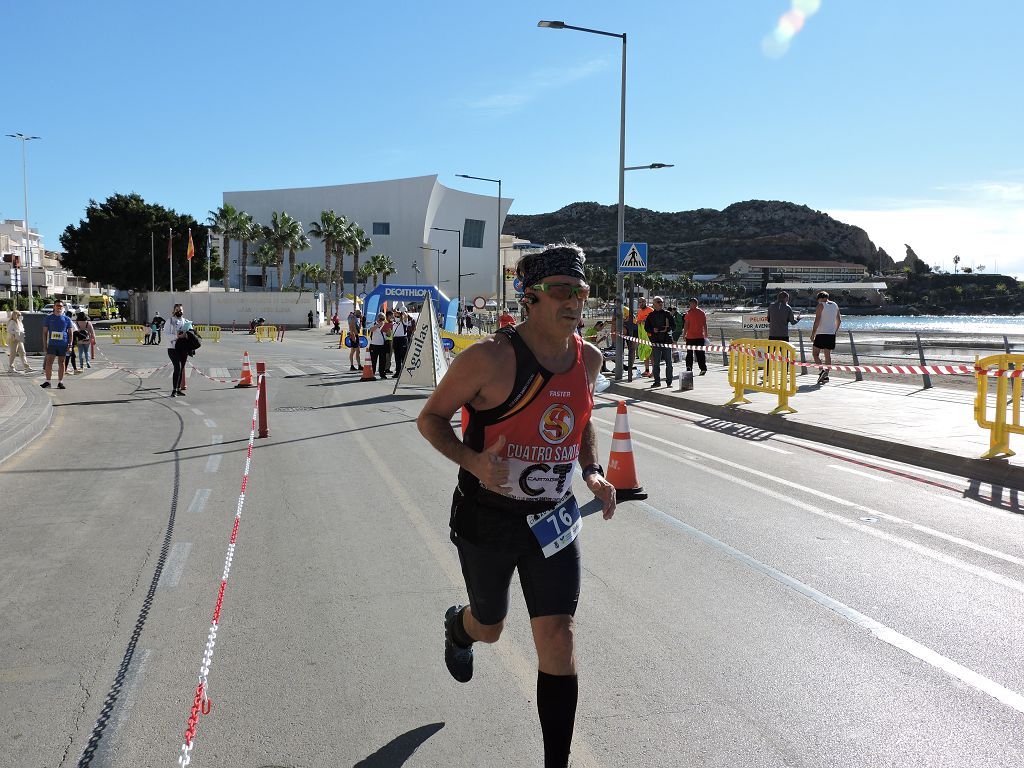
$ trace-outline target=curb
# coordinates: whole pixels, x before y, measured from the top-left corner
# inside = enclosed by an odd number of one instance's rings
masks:
[[[955,475],[1009,489],[1024,489],[1024,467],[1011,466],[1007,461],[970,458],[875,437],[847,432],[839,429],[787,420],[783,417],[691,400],[664,392],[639,391],[613,382],[605,392],[636,400],[647,401],[712,418],[733,422],[775,433],[787,435]]]
[[[38,387],[33,378],[30,386],[21,386],[25,398],[16,412],[5,421],[2,438],[0,436],[0,465],[22,450],[41,435],[50,424],[53,412],[52,401],[48,394]]]

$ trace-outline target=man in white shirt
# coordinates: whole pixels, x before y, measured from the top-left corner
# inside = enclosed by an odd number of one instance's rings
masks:
[[[820,354],[824,351],[826,366],[831,366],[831,352],[835,349],[837,333],[841,325],[841,316],[837,303],[831,300],[827,291],[820,291],[817,295],[818,303],[811,333],[813,341],[812,351],[815,364],[821,365]],[[823,384],[829,382],[829,367],[821,368],[817,384]]]
[[[173,365],[171,397],[180,396],[185,396],[183,376],[188,354],[187,350],[175,348],[178,338],[184,335],[185,330],[191,327],[191,322],[184,319],[183,308],[182,304],[175,304],[173,309],[171,318],[166,323],[168,342],[167,354]]]

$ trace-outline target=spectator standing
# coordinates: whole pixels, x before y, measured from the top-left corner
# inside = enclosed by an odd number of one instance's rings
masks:
[[[695,346],[702,347],[706,346],[707,328],[707,317],[705,312],[699,308],[698,298],[689,298],[689,310],[684,315],[684,337],[686,346],[691,347]],[[687,349],[685,359],[686,371],[692,371],[694,355],[702,376],[707,373],[706,355],[703,350],[697,350]]]
[[[394,326],[392,343],[395,365],[395,374],[397,375],[401,373],[408,347],[409,323],[409,319],[406,312],[402,311],[396,314]]]
[[[778,293],[776,301],[768,306],[767,311],[769,326],[769,340],[789,341],[789,326],[799,323],[800,317],[795,315],[793,310],[789,303],[789,294],[785,290]]]
[[[314,326],[314,314],[312,310],[310,310],[307,315],[308,328],[312,329]]]
[[[653,310],[647,314],[644,324],[645,329],[652,346],[652,352],[654,381],[651,385],[652,389],[661,385],[661,360],[665,361],[666,386],[671,387],[673,379],[672,348],[672,330],[674,326],[674,321],[670,313],[664,309],[664,299],[657,295],[653,300]]]
[[[601,373],[607,372],[607,360],[603,353],[610,347],[610,333],[608,328],[604,321],[599,320],[594,327],[592,342],[602,353]]]
[[[506,306],[499,318],[499,329],[510,326],[515,325],[515,319]]]
[[[836,344],[836,337],[842,321],[841,314],[837,303],[831,300],[828,292],[822,291],[817,294],[818,303],[811,333],[813,341],[812,351],[815,364],[821,365],[820,355],[824,350],[825,366],[831,366],[831,354]],[[821,368],[817,384],[829,383],[829,367]]]
[[[394,338],[395,314],[393,310],[387,310],[385,316],[385,322],[382,329],[385,337],[385,373],[389,375],[393,375],[392,365],[394,346],[393,342]]]
[[[25,374],[33,371],[27,360],[24,343],[25,337],[25,330],[21,311],[14,309],[10,314],[7,326],[9,369],[10,374],[16,372],[14,364],[16,359],[20,359]]]
[[[632,370],[635,363],[637,350],[637,341],[634,340],[638,337],[639,328],[628,307],[623,307],[623,320],[622,327],[623,336],[627,337],[624,341],[624,349],[627,354],[625,363],[626,367],[630,372],[630,380],[632,377]]]
[[[185,331],[191,327],[191,322],[184,319],[183,305],[175,304],[172,311],[172,316],[167,324],[168,332],[168,340],[167,353],[173,367],[172,374],[172,388],[171,397],[180,396],[185,396],[182,378],[189,351],[177,344],[178,339],[184,336]]]
[[[70,331],[70,341],[67,350],[64,367],[66,373],[70,365],[75,376],[80,374],[76,358],[76,354],[79,341],[79,327],[73,319]]]
[[[45,380],[40,386],[45,389],[51,387],[52,368],[55,358],[58,366],[58,389],[66,389],[63,380],[66,369],[66,356],[71,340],[71,330],[73,326],[72,320],[63,313],[63,301],[57,300],[54,304],[52,314],[43,319],[43,345],[46,352],[44,360],[44,370]]]
[[[636,320],[638,327],[638,337],[643,341],[648,341],[647,333],[645,323],[648,316],[654,309],[648,305],[646,297],[641,296],[638,300],[638,309],[636,315]],[[652,351],[648,345],[638,346],[637,357],[644,362],[644,370],[640,376],[650,376],[650,362]]]
[[[368,329],[369,345],[371,360],[371,370],[375,372],[379,379],[386,379],[387,377],[385,366],[385,342],[384,327],[386,319],[384,314],[382,313],[377,316],[375,323]]]
[[[340,333],[340,319],[336,311],[332,317],[332,334],[336,333]]]
[[[674,343],[678,343],[678,341],[682,335],[684,328],[684,314],[679,312],[678,308],[675,306],[671,306],[670,311],[673,318],[673,328],[672,335]]]
[[[162,330],[165,324],[165,320],[158,311],[151,322],[151,326],[156,325],[156,339],[151,343],[158,345],[162,342]]]
[[[351,343],[349,354],[350,364],[350,371],[358,371],[362,366],[361,356],[360,337],[361,314],[360,310],[356,309],[348,314],[348,337]]]
[[[79,312],[77,318],[77,323],[78,329],[76,336],[78,342],[79,370],[87,367],[91,368],[90,362],[92,345],[95,343],[95,329],[91,321],[85,313]]]
[[[474,323],[473,316],[471,310],[467,308],[465,314],[464,321],[465,331],[467,334],[473,332]]]

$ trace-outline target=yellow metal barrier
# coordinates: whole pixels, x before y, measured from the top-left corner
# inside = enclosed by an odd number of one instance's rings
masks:
[[[473,344],[483,340],[487,336],[479,335],[463,335],[453,334],[444,330],[440,330],[440,337],[452,339],[455,344],[451,354],[456,355]]]
[[[7,326],[5,322],[0,328],[0,350],[6,351],[8,347]]]
[[[221,327],[212,325],[196,325],[194,327],[197,333],[205,340],[209,340],[215,343],[219,343],[221,340]]]
[[[975,402],[975,417],[979,426],[990,430],[990,449],[980,457],[985,458],[1008,457],[1016,454],[1009,447],[1009,437],[1011,433],[1024,434],[1024,428],[1021,424],[1021,407],[1022,381],[1021,377],[989,377],[980,373],[976,375],[978,384]],[[975,368],[982,370],[1018,370],[1024,367],[1024,354],[998,354],[975,360]],[[989,382],[993,378],[996,382],[996,393],[992,419],[988,418],[987,410]]]
[[[278,329],[277,326],[269,325],[265,325],[256,327],[256,342],[273,342],[277,340]]]
[[[140,344],[144,343],[144,337],[149,332],[148,327],[140,325],[129,325],[114,323],[109,326],[110,338],[114,344],[120,344],[123,339],[133,339]]]
[[[750,402],[743,395],[748,390],[778,395],[778,406],[771,413],[796,413],[795,409],[789,406],[788,398],[796,393],[796,366],[790,363],[796,358],[796,349],[788,342],[754,339],[733,339],[729,355],[728,383],[734,388],[734,397],[725,405],[736,405]],[[782,355],[786,360],[769,360],[755,356],[754,351],[767,355]]]

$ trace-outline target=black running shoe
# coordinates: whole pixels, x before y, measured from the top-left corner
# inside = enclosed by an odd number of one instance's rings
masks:
[[[446,611],[444,619],[445,654],[445,662],[449,672],[455,680],[465,683],[471,680],[473,672],[473,660],[474,652],[472,648],[463,648],[457,645],[451,636],[451,626],[457,616],[464,606],[458,605],[453,605]]]
[[[42,388],[50,388],[51,386],[50,382],[49,381],[45,381],[40,384],[41,389]]]
[[[65,384],[64,386],[63,382],[58,382],[57,387],[57,388],[62,390],[66,389]]]

